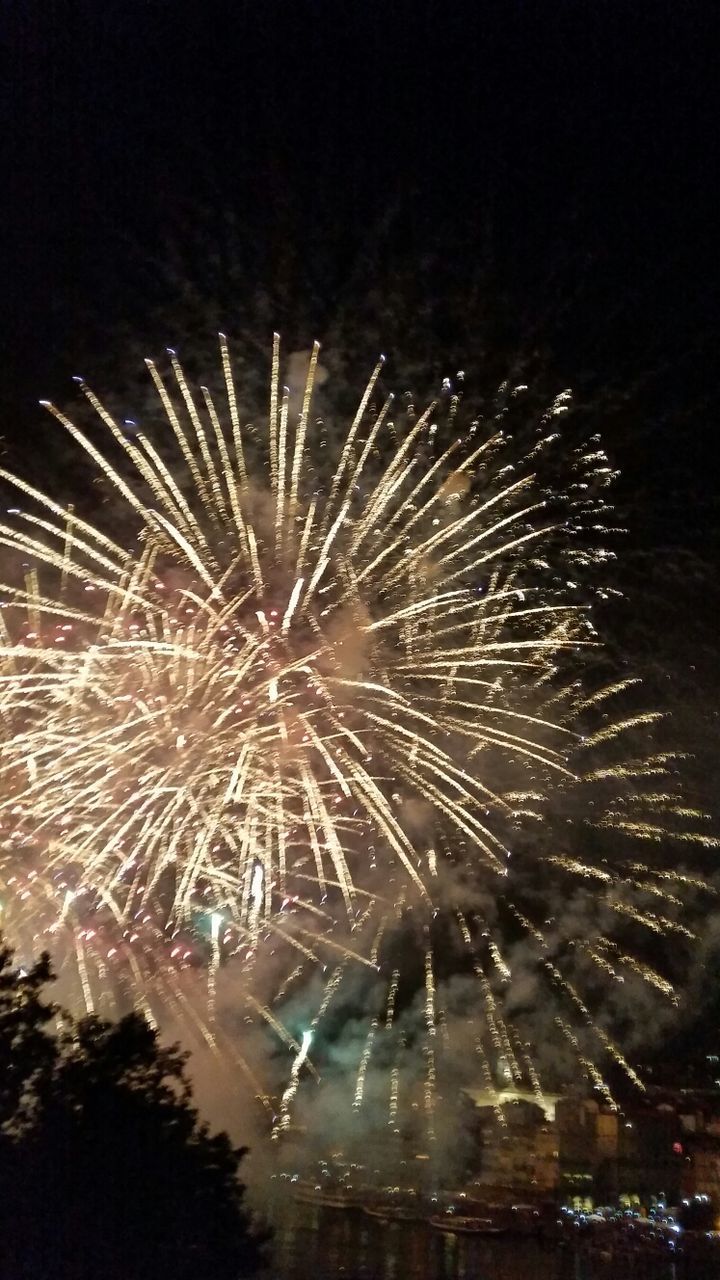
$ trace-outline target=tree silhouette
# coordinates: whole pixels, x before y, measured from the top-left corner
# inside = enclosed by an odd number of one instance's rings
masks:
[[[16,1280],[48,1280],[52,1277],[102,1280],[191,1279],[235,1280],[255,1273],[261,1262],[260,1239],[250,1229],[238,1172],[245,1149],[235,1150],[226,1133],[212,1134],[200,1123],[185,1070],[188,1055],[162,1045],[142,1016],[133,1013],[114,1024],[93,1017],[77,1022],[63,1014],[60,1029],[51,1035],[47,1024],[60,1012],[42,999],[42,988],[52,975],[46,956],[27,975],[11,969],[11,952],[0,950],[0,1277]]]
[[[45,955],[28,971],[11,969],[12,950],[0,945],[0,1133],[19,1135],[30,1122],[41,1080],[46,1083],[53,1070],[57,1049],[55,1041],[46,1029],[55,1011],[54,1006],[43,999],[42,990],[52,979],[49,957]]]

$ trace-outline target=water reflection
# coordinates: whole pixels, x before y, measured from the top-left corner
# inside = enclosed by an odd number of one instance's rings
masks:
[[[272,1219],[275,1233],[271,1274],[274,1280],[372,1280],[619,1280],[617,1271],[600,1258],[568,1248],[558,1249],[519,1237],[487,1238],[442,1233],[422,1223],[384,1223],[360,1213],[292,1203],[276,1206]],[[675,1276],[674,1266],[664,1259],[635,1258],[621,1280],[682,1280],[686,1273]]]

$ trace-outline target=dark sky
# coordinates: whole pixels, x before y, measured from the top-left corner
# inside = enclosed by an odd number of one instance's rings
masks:
[[[440,305],[446,278],[491,263],[492,285],[523,331],[548,350],[564,383],[600,376],[619,387],[643,388],[635,407],[639,445],[632,465],[654,467],[656,492],[663,485],[663,466],[683,472],[683,495],[696,489],[703,535],[714,526],[712,452],[716,431],[719,310],[716,194],[720,108],[716,67],[720,13],[716,3],[622,0],[385,1],[265,0],[261,3],[164,0],[30,0],[2,4],[4,180],[0,197],[0,241],[4,250],[2,433],[26,432],[38,397],[65,387],[77,353],[108,342],[120,326],[143,328],[148,309],[173,302],[152,270],[170,243],[194,242],[189,271],[204,274],[198,227],[210,257],[212,219],[231,212],[240,230],[249,289],[264,277],[275,280],[286,255],[320,261],[328,311],[387,210],[400,210],[400,229],[384,258],[387,280],[431,247],[441,264],[429,306]]]

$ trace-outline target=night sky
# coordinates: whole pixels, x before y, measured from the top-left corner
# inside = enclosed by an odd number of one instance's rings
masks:
[[[571,382],[595,372],[627,389],[643,380],[645,403],[656,418],[698,410],[684,443],[701,476],[708,474],[704,450],[714,434],[711,408],[717,391],[718,279],[716,180],[720,113],[715,62],[720,19],[712,3],[520,3],[315,3],[213,4],[77,0],[3,6],[5,179],[2,192],[2,243],[6,250],[3,409],[17,415],[66,373],[91,324],[109,332],[134,318],[141,328],[153,298],[151,264],[169,244],[196,239],[200,225],[232,212],[241,230],[248,275],[277,288],[284,262],[299,258],[313,283],[313,256],[321,258],[328,310],[390,212],[400,219],[389,272],[441,248],[434,303],[441,304],[445,275],[491,268],[496,305],[515,317],[518,342],[529,327]]]
[[[426,327],[437,337],[438,355],[499,370],[520,351],[533,354],[554,389],[570,386],[600,406],[607,444],[624,473],[619,497],[633,527],[631,581],[640,602],[615,625],[646,656],[662,634],[661,661],[670,661],[681,726],[701,740],[705,773],[718,740],[715,571],[718,532],[716,458],[720,317],[717,227],[720,8],[711,3],[533,0],[456,4],[452,0],[225,3],[149,0],[28,0],[2,5],[0,118],[5,149],[0,207],[0,243],[4,252],[0,434],[11,457],[43,449],[43,467],[56,465],[37,399],[71,396],[70,376],[100,368],[106,386],[118,356],[117,386],[128,380],[132,333],[138,341],[189,348],[187,291],[202,296],[224,279],[219,310],[231,333],[235,294],[239,309],[264,290],[256,337],[264,345],[273,326],[305,342],[309,325],[321,339],[339,307],[363,311],[421,273]]]

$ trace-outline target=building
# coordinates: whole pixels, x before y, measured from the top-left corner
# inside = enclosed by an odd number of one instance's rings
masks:
[[[656,1201],[675,1202],[679,1195],[682,1166],[682,1126],[677,1112],[671,1108],[639,1107],[620,1113],[594,1100],[567,1097],[558,1104],[558,1146],[560,1153],[560,1188],[562,1198],[568,1201],[589,1196],[593,1201],[651,1204]]]
[[[476,1171],[472,1176],[472,1184],[529,1197],[556,1195],[560,1201],[581,1208],[620,1201],[630,1205],[677,1204],[683,1196],[708,1195],[720,1206],[720,1096],[688,1090],[649,1089],[637,1104],[621,1112],[607,1106],[596,1097],[550,1095],[540,1108],[534,1095],[515,1091],[495,1094],[484,1090],[468,1090],[466,1096],[473,1102],[478,1118],[476,1141]],[[497,1104],[502,1106],[504,1125],[497,1123]]]
[[[507,1190],[527,1198],[554,1195],[558,1181],[558,1152],[555,1125],[542,1124],[504,1130],[498,1125],[490,1126],[484,1134],[479,1174],[473,1181],[475,1185]]]
[[[546,1105],[540,1107],[535,1096],[515,1093],[505,1099],[484,1090],[475,1090],[468,1094],[474,1103],[478,1117],[475,1166],[470,1181],[471,1188],[495,1199],[507,1196],[521,1196],[525,1199],[554,1198],[558,1181],[558,1156],[557,1133],[554,1119],[547,1119],[550,1106],[554,1115],[555,1097],[543,1100]],[[497,1104],[502,1105],[503,1123],[498,1122]]]
[[[713,1133],[706,1132],[686,1138],[683,1148],[681,1191],[683,1199],[706,1194],[711,1200],[720,1211],[720,1137]]]

